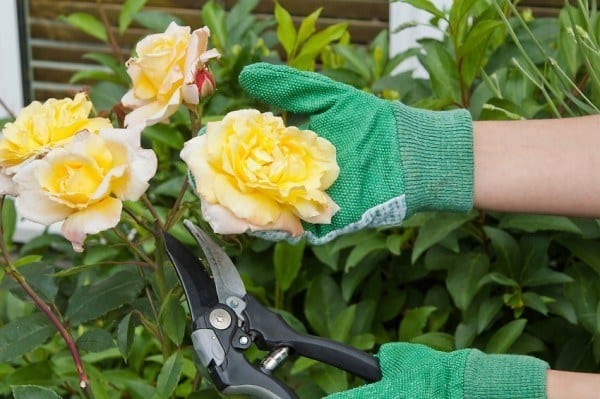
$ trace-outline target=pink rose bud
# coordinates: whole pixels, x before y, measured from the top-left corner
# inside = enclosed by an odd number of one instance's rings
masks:
[[[206,98],[214,92],[216,86],[214,77],[207,67],[198,70],[195,77],[195,83],[198,90],[200,100]]]

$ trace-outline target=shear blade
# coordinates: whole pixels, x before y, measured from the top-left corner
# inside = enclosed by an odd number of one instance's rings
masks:
[[[184,220],[184,225],[196,240],[201,248],[211,269],[212,274],[218,297],[221,303],[227,303],[227,299],[232,297],[243,298],[246,294],[246,290],[240,275],[232,261],[222,248],[210,238],[208,234],[188,220]]]
[[[163,232],[167,252],[174,266],[185,293],[190,310],[192,320],[195,320],[206,313],[220,302],[213,281],[206,270],[204,266],[197,257],[178,240],[168,233]]]

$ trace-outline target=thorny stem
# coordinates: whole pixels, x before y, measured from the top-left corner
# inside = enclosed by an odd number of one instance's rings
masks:
[[[91,390],[89,378],[86,373],[79,353],[73,338],[70,333],[52,310],[31,287],[20,273],[13,267],[4,238],[4,233],[2,223],[0,223],[0,248],[5,263],[4,272],[18,283],[32,300],[36,306],[49,320],[55,327],[63,339],[70,352],[74,362],[76,370],[79,376],[79,385],[85,397],[89,399],[93,399],[93,394]],[[0,212],[4,204],[4,195],[0,199]]]
[[[141,250],[132,242],[120,231],[116,228],[113,228],[113,232],[128,246],[133,250],[134,254],[136,254],[148,264],[150,268],[156,269],[156,266],[154,262]]]
[[[96,0],[97,5],[99,14],[106,31],[109,42],[113,53],[120,63],[124,63],[124,59],[119,45],[112,31],[111,26],[106,15],[102,1],[103,0]]]
[[[167,230],[174,225],[177,221],[178,210],[181,205],[181,203],[189,185],[188,179],[185,178],[181,188],[174,204],[167,216],[165,224],[165,230]]]
[[[143,194],[141,198],[143,200],[142,201],[149,211],[154,219],[155,224],[159,224],[157,225],[162,228],[160,218],[155,209],[154,206],[146,194]]]

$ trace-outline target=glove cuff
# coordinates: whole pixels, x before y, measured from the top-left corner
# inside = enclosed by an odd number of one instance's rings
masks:
[[[547,363],[534,357],[518,355],[490,355],[477,350],[472,350],[466,361],[464,376],[464,399],[542,399],[546,399],[546,373],[549,367]]]
[[[473,208],[473,131],[471,115],[467,110],[435,111],[419,109],[407,106],[399,102],[392,102],[399,138],[408,212],[409,216],[419,211],[431,210],[465,212]]]

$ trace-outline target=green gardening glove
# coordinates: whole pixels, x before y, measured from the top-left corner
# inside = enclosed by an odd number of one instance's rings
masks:
[[[327,396],[326,399],[489,399],[546,399],[546,372],[549,366],[544,362],[533,357],[518,355],[489,355],[474,349],[465,349],[447,353],[437,351],[422,345],[405,343],[383,344],[378,355],[383,376],[379,382],[366,385],[347,391]]]
[[[240,85],[253,97],[292,113],[309,115],[308,128],[336,145],[340,176],[327,192],[341,208],[329,224],[305,224],[306,235],[309,242],[316,244],[326,243],[340,235],[371,227],[399,225],[408,216],[423,210],[466,211],[472,209],[473,177],[472,122],[467,110],[429,111],[409,107],[397,101],[388,101],[333,80],[321,74],[300,71],[286,66],[259,63],[245,67],[239,77]]]

